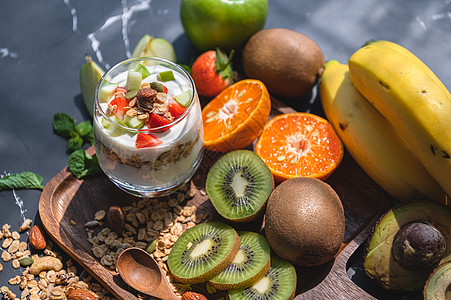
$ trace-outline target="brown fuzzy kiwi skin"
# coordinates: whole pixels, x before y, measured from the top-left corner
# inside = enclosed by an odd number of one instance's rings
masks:
[[[343,243],[345,228],[344,210],[340,198],[329,184],[315,178],[299,177],[285,181],[275,188],[268,201],[265,217],[265,232],[267,240],[274,252],[280,257],[298,266],[313,266],[320,265],[335,257]]]
[[[224,258],[222,262],[215,267],[200,276],[193,278],[182,278],[175,275],[171,272],[171,274],[177,282],[185,284],[193,284],[202,283],[207,281],[220,274],[227,266],[231,264],[240,248],[240,238],[235,230],[235,242],[232,248],[225,258]]]
[[[270,268],[271,262],[271,257],[269,257],[267,263],[263,269],[257,274],[253,277],[249,279],[238,284],[221,284],[210,282],[209,283],[217,289],[220,290],[227,290],[244,289],[250,286],[251,286],[263,277],[267,273]]]
[[[309,37],[301,33],[292,30],[280,28],[272,28],[259,31],[250,38],[243,49],[242,60],[244,71],[247,77],[261,80],[266,86],[270,93],[281,97],[292,98],[302,97],[310,92],[320,77],[324,69],[324,55],[320,47]]]

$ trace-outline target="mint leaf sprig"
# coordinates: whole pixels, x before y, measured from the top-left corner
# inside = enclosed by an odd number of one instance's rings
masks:
[[[0,191],[4,190],[23,189],[43,189],[42,183],[43,179],[42,176],[32,172],[26,171],[25,172],[14,174],[7,175],[0,177]]]
[[[68,166],[70,170],[75,177],[79,179],[83,178],[89,175],[95,174],[101,171],[98,161],[97,157],[89,155],[85,150],[80,149],[74,151],[69,158]]]
[[[76,123],[75,119],[64,113],[55,113],[53,120],[53,128],[56,134],[57,134],[68,139],[67,149],[69,153],[71,153],[77,150],[82,148],[83,144],[86,143],[92,145],[94,141],[94,131],[92,126],[91,121],[85,121],[78,124]]]

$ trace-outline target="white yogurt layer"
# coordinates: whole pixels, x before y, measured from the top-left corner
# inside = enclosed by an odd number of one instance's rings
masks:
[[[119,180],[132,185],[142,187],[155,186],[163,190],[170,187],[176,186],[190,178],[195,170],[193,166],[198,164],[202,156],[203,138],[203,131],[200,105],[196,94],[193,104],[184,118],[175,120],[169,130],[161,133],[150,133],[163,142],[159,145],[154,147],[137,149],[135,144],[138,130],[131,130],[118,136],[110,136],[107,131],[102,125],[102,116],[96,115],[94,124],[96,141],[96,151],[102,168],[106,174]],[[189,82],[181,75],[173,71],[175,80],[163,82],[158,80],[157,74],[171,69],[161,66],[148,66],[151,75],[144,79],[143,82],[152,82],[157,81],[167,86],[169,97],[174,97],[191,88]],[[127,71],[115,77],[110,81],[125,87]],[[174,154],[177,149],[185,149],[184,155],[173,156],[168,162],[161,157]],[[101,109],[106,110],[108,103],[101,103]]]

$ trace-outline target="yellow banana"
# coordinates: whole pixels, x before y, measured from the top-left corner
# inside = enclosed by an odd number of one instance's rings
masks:
[[[402,140],[388,121],[361,95],[353,85],[350,79],[347,65],[334,61],[326,62],[326,68],[322,75],[320,86],[320,93],[323,108],[328,119],[332,124],[349,152],[354,159],[368,175],[388,193],[395,198],[401,201],[408,201],[426,197],[432,200],[444,203],[446,198],[440,187]]]
[[[368,43],[369,45],[374,46],[386,47],[399,52],[400,53],[408,57],[412,62],[416,64],[426,72],[436,83],[444,92],[446,94],[451,98],[451,94],[445,86],[433,72],[416,56],[411,52],[409,50],[398,44],[387,40],[375,40],[377,41],[372,41]]]
[[[439,79],[431,71],[427,72],[424,68],[409,57],[395,50],[385,47],[372,46],[371,44],[356,51],[349,60],[349,74],[354,85],[393,126],[407,144],[410,149],[419,159],[431,175],[439,184],[449,197],[451,194],[451,105],[451,99],[438,83]]]

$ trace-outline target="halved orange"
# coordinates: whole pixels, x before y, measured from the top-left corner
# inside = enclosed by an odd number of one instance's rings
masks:
[[[312,177],[324,180],[330,176],[340,164],[342,160],[344,151],[341,141],[328,121],[314,114],[297,112],[279,115],[275,117],[267,123],[256,145],[256,153],[262,158],[273,174],[275,181],[279,183],[285,180],[296,177]]]
[[[226,152],[247,147],[260,135],[268,119],[271,107],[269,94],[264,84],[260,80],[246,79],[235,83],[224,90],[207,104],[202,110],[202,114],[204,130],[204,145],[207,149],[218,152]]]

